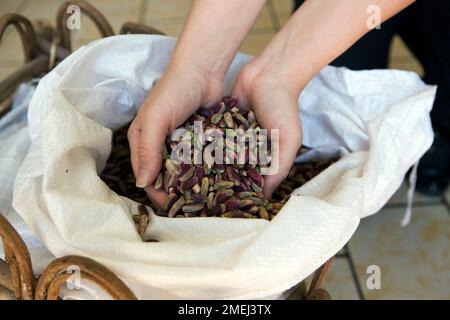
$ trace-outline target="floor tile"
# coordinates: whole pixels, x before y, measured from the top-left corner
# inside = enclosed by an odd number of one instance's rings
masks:
[[[147,11],[145,15],[146,20],[161,20],[168,19],[185,18],[188,12],[192,2],[192,0],[148,0],[147,7]]]
[[[415,60],[409,60],[411,61],[401,62],[393,61],[389,64],[389,68],[394,69],[410,71],[412,71],[416,73],[420,76],[422,77],[424,73],[422,66]]]
[[[349,247],[363,291],[365,299],[450,299],[450,218],[444,205],[438,206],[428,206],[415,208],[411,223],[403,229],[399,226],[404,213],[404,209],[383,209],[380,213],[362,220],[358,229],[349,243]],[[366,271],[369,265],[375,265],[380,267],[381,275],[381,289],[368,290],[366,283],[369,276]]]
[[[72,33],[72,47],[74,51],[83,45],[87,44],[92,41],[100,38],[101,37],[100,33],[93,22],[90,19],[86,19],[84,16],[82,19],[82,28],[79,30],[74,30]]]
[[[19,63],[14,64],[16,65],[12,65],[8,67],[2,67],[0,64],[0,81],[4,80],[4,79],[10,75],[22,65]]]
[[[393,206],[406,205],[407,201],[408,184],[405,181],[401,186],[388,202],[387,206]],[[414,204],[417,205],[422,205],[427,204],[425,205],[434,204],[440,204],[442,199],[440,198],[442,197],[433,197],[424,195],[420,193],[416,192],[414,195]]]
[[[449,187],[446,192],[444,196],[445,198],[445,200],[447,204],[447,206],[449,209],[450,211],[450,187]]]
[[[330,294],[333,300],[358,300],[359,298],[356,287],[351,272],[347,259],[343,257],[341,258],[336,258],[333,262],[324,280],[322,287],[327,290]]]
[[[178,36],[180,33],[183,27],[185,21],[185,17],[181,18],[163,19],[148,19],[147,17],[144,23],[149,26],[153,27],[162,31],[166,34],[172,36]]]
[[[346,256],[348,252],[348,250],[347,246],[344,246],[336,255],[336,257]]]
[[[254,26],[253,29],[272,29],[272,31],[276,31],[272,28],[274,28],[273,22],[271,17],[269,9],[266,4],[266,6],[263,9]]]
[[[129,0],[125,1],[121,0],[90,0],[89,2],[97,8],[100,12],[104,14],[107,19],[110,23],[116,33],[118,33],[122,25],[126,22],[130,21],[135,22],[139,22],[139,17],[141,13],[142,5],[142,0]]]
[[[138,19],[142,1],[140,0],[130,0],[126,1],[118,0],[90,0],[89,2],[101,12],[105,16],[112,26],[116,33],[123,23],[127,21],[137,21]],[[54,25],[56,17],[56,13],[60,5],[66,1],[63,0],[41,0],[37,1],[30,1],[28,5],[23,12],[25,16],[31,19],[42,19],[49,20]],[[82,19],[82,28],[87,28],[90,26],[83,26],[84,21],[89,19]],[[87,31],[90,32],[88,28]]]
[[[278,20],[280,24],[280,27],[282,27],[290,20],[291,16],[291,14],[286,15],[280,16],[279,15]]]
[[[15,298],[13,292],[12,292],[0,285],[0,300],[15,300]]]
[[[252,34],[248,36],[243,44],[240,49],[240,51],[249,54],[254,55],[261,51],[270,41],[273,37],[275,33],[271,32],[270,33],[260,34]]]
[[[403,40],[398,36],[394,36],[392,42],[390,50],[390,56],[394,58],[409,58],[413,57],[411,52],[407,47]]]
[[[4,0],[0,1],[0,15],[7,13],[15,12],[20,5],[21,1],[13,0]]]
[[[166,2],[164,1],[149,0],[147,7],[147,12],[145,15],[145,24],[159,29],[172,36],[178,36],[182,29],[189,10],[190,2],[187,1],[177,8],[173,7],[179,2],[174,0]],[[272,32],[274,29],[269,10],[266,5],[261,14],[257,20],[250,34],[259,34],[263,32]]]
[[[272,1],[272,2],[277,13],[280,19],[281,18],[291,16],[293,7],[294,0],[270,0],[268,1]]]
[[[0,67],[5,67],[5,66],[9,67],[13,64],[14,65],[19,65],[23,64],[24,60],[23,49],[19,34],[18,34],[14,28],[8,27],[7,31],[12,31],[5,35],[0,44]]]
[[[54,24],[56,17],[56,13],[58,8],[61,4],[65,2],[64,0],[39,0],[37,1],[33,0],[28,2],[27,6],[24,9],[22,13],[24,16],[30,19],[36,19],[36,18],[49,20]]]

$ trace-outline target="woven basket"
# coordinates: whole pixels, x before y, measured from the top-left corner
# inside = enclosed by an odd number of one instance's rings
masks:
[[[12,297],[23,300],[59,300],[61,287],[73,274],[68,272],[70,266],[76,265],[80,272],[81,278],[95,283],[114,299],[121,300],[132,300],[137,298],[132,291],[111,271],[104,266],[89,258],[78,256],[67,256],[56,259],[48,265],[39,277],[33,276],[32,263],[28,249],[18,233],[0,212],[0,238],[2,239],[5,253],[5,260],[0,259],[0,297]],[[85,1],[67,1],[58,8],[55,27],[37,23],[35,28],[28,19],[20,15],[11,13],[0,17],[0,41],[7,27],[14,26],[19,34],[22,43],[25,59],[25,64],[0,83],[0,117],[9,110],[14,92],[19,85],[36,77],[41,77],[51,70],[56,64],[68,56],[72,52],[71,37],[71,32],[65,25],[69,14],[67,8],[72,5],[77,5],[83,14],[89,17],[97,27],[102,37],[107,37],[115,34],[110,24],[100,11]],[[319,288],[332,262],[332,258],[315,272],[309,286],[303,281],[292,290],[288,299],[293,300],[327,300],[332,299],[327,291]],[[165,34],[161,31],[145,25],[127,21],[120,29],[119,34]]]

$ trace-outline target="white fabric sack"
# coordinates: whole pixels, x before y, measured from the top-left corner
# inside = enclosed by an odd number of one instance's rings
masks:
[[[13,188],[16,176],[30,145],[30,141],[27,124],[27,112],[28,106],[35,89],[35,81],[31,81],[20,85],[15,93],[11,109],[7,114],[0,118],[0,212],[12,225],[24,241],[30,253],[33,263],[33,267],[36,272],[40,272],[54,258],[34,234],[30,230],[22,218],[12,209]],[[4,249],[0,239],[0,258],[4,259]]]
[[[99,40],[78,50],[42,79],[31,102],[28,117],[31,146],[19,171],[14,188],[13,207],[54,256],[77,254],[92,258],[107,266],[126,282],[140,299],[198,299],[259,298],[280,293],[301,281],[342,248],[354,232],[361,218],[377,212],[399,187],[407,171],[431,145],[433,137],[429,116],[436,88],[425,85],[414,73],[398,71],[352,71],[327,67],[305,89],[300,99],[305,145],[323,150],[340,148],[349,151],[343,158],[304,186],[298,189],[273,221],[212,218],[168,219],[153,215],[145,236],[158,239],[160,243],[143,243],[130,216],[136,212],[136,203],[115,194],[98,177],[110,153],[112,132],[131,120],[148,92],[163,73],[175,43],[174,39],[162,36],[128,35]],[[226,76],[226,91],[230,89],[239,69],[250,60],[249,56],[238,53]]]

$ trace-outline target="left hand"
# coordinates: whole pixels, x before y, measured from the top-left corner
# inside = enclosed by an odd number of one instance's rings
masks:
[[[279,167],[275,174],[264,176],[264,194],[266,198],[270,198],[273,192],[287,175],[295,159],[302,142],[302,131],[298,106],[298,94],[289,89],[286,85],[284,80],[275,73],[269,72],[257,72],[253,66],[250,64],[242,69],[236,81],[232,94],[238,98],[240,104],[251,107],[255,113],[258,121],[263,129],[279,129],[279,146],[272,144],[272,152],[277,146],[279,156],[272,159],[271,166]]]

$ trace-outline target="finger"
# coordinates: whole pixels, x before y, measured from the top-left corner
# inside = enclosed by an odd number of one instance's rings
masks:
[[[296,125],[281,128],[279,135],[279,145],[275,147],[275,152],[276,156],[272,160],[271,166],[278,168],[273,175],[268,175],[264,177],[264,194],[267,199],[270,199],[273,192],[286,177],[288,174],[297,156],[297,152],[301,144],[301,134],[300,127]]]
[[[138,171],[138,153],[139,145],[140,129],[139,124],[136,118],[135,118],[129,128],[128,131],[127,135],[130,149],[130,155],[133,172],[135,177],[137,177]]]
[[[149,186],[144,189],[146,192],[152,204],[154,204],[157,208],[161,209],[168,195],[167,194],[167,193],[161,190],[156,190],[153,186]]]
[[[235,97],[238,99],[238,103],[240,107],[248,107],[248,101],[246,92],[243,85],[243,82],[239,76],[235,83],[231,92],[231,96]]]
[[[162,155],[162,149],[168,129],[168,125],[161,116],[159,116],[157,112],[153,112],[147,116],[143,119],[151,119],[152,122],[142,127],[140,133],[138,149],[138,172],[136,186],[140,188],[148,187],[156,177],[161,167]]]

